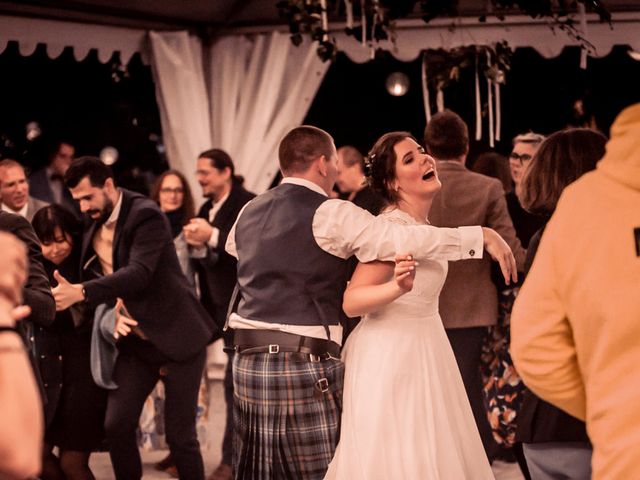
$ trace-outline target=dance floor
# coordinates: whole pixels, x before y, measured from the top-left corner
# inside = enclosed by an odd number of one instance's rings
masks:
[[[202,451],[205,464],[206,473],[209,474],[218,465],[221,455],[220,450],[225,419],[225,415],[222,382],[215,379],[212,383],[209,416],[209,424],[210,442],[208,446],[204,446]],[[153,467],[154,463],[160,460],[166,455],[167,451],[155,451],[147,452],[143,451],[142,456],[144,467],[144,480],[153,480],[167,479],[171,477],[163,472],[156,471]],[[98,453],[91,456],[91,467],[98,480],[108,480],[113,478],[109,457],[107,453]],[[523,478],[516,464],[511,464],[500,462],[494,462],[493,469],[496,480],[522,480]]]

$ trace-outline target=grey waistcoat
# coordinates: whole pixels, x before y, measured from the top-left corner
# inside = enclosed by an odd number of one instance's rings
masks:
[[[266,322],[296,325],[339,325],[342,300],[347,280],[347,261],[326,252],[318,246],[313,236],[312,223],[316,210],[328,198],[303,186],[283,184],[259,196],[250,203],[241,215],[237,224],[235,237],[238,255],[238,281],[242,298],[238,307],[238,314],[244,318]]]

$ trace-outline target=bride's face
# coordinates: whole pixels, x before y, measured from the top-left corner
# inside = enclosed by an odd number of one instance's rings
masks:
[[[394,149],[396,160],[395,169],[396,177],[390,187],[397,191],[400,197],[431,197],[441,189],[441,183],[438,177],[436,169],[436,162],[432,157],[426,154],[423,148],[412,139],[406,138],[395,144]]]

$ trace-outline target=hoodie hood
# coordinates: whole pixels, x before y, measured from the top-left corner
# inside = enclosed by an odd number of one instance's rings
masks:
[[[597,165],[597,169],[605,175],[620,183],[640,191],[640,102],[625,109],[618,115],[611,128],[610,139],[606,146],[606,154]]]

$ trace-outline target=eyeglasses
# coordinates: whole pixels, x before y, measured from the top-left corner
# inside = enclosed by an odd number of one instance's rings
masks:
[[[170,193],[178,194],[182,194],[184,193],[184,189],[180,187],[172,188],[166,187],[160,189],[160,193],[165,194],[172,194]]]
[[[529,162],[532,158],[533,157],[529,154],[522,154],[520,155],[514,152],[512,152],[509,156],[509,160],[514,160],[512,161],[519,162],[521,166],[524,162]]]

